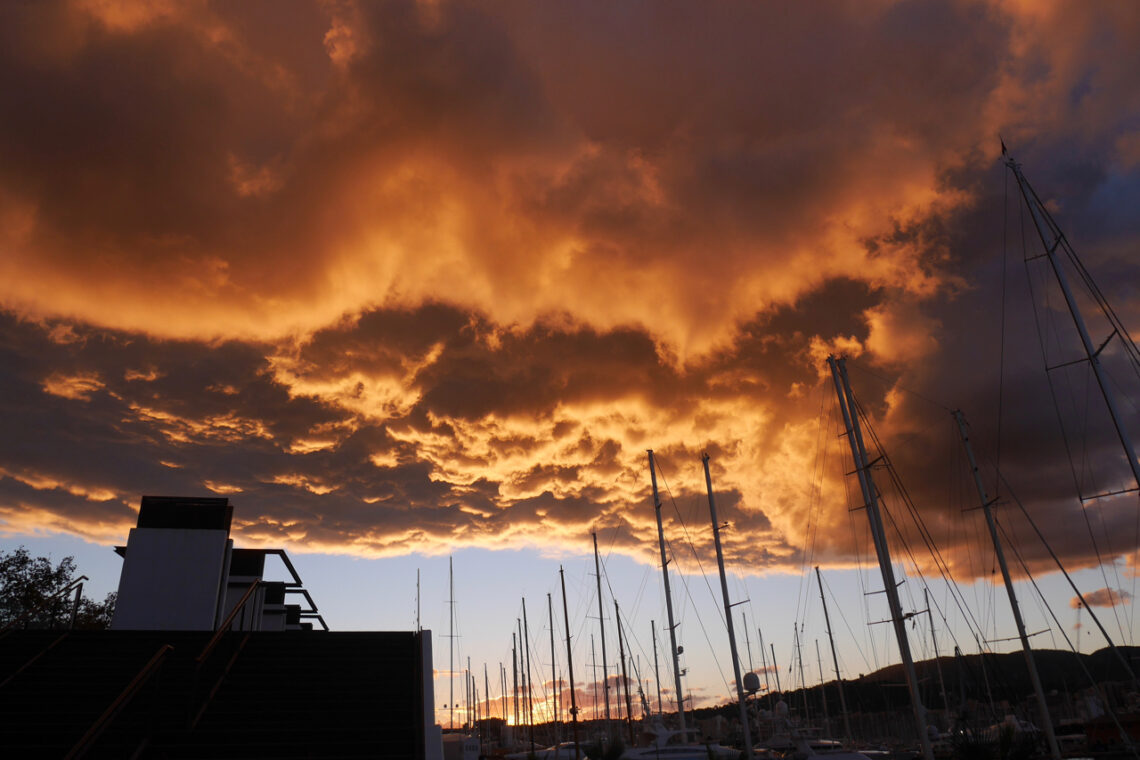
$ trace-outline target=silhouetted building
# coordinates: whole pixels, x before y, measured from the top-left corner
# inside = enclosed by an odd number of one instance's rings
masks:
[[[118,602],[110,631],[6,630],[0,634],[0,742],[6,756],[144,758],[360,757],[435,760],[441,756],[439,729],[435,726],[431,632],[329,632],[285,551],[235,548],[229,536],[233,507],[226,498],[146,497],[125,547],[115,548],[124,558]],[[266,582],[266,559],[279,558],[291,579]]]

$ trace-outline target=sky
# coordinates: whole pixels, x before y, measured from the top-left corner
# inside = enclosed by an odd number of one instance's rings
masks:
[[[650,622],[664,618],[646,450],[657,453],[672,574],[683,574],[687,677],[697,703],[727,699],[725,642],[714,626],[719,602],[700,454],[708,452],[732,595],[785,661],[798,623],[805,642],[823,635],[809,570],[819,564],[851,621],[843,667],[860,672],[891,658],[866,528],[825,357],[846,355],[854,389],[914,508],[876,467],[895,532],[889,537],[913,608],[921,605],[921,576],[963,640],[971,614],[994,639],[1012,635],[994,592],[997,575],[951,410],[962,409],[1008,537],[1059,613],[1060,628],[1079,633],[1073,596],[1017,506],[1016,496],[1097,607],[1130,639],[1139,513],[1127,465],[1000,152],[999,134],[1126,327],[1139,324],[1140,10],[1134,3],[954,0],[801,3],[156,2],[50,1],[0,4],[0,547],[76,556],[100,593],[116,587],[118,561],[107,547],[124,543],[143,494],[229,496],[237,545],[286,547],[334,628],[405,628],[414,624],[417,568],[424,626],[434,629],[437,668],[449,653],[447,558],[454,555],[463,657],[505,663],[524,594],[539,623],[565,565],[576,658],[585,663],[596,617],[591,534],[597,533],[609,583],[647,654]],[[1134,438],[1140,389],[1119,336],[1093,313],[1088,321]],[[958,581],[977,610],[959,612],[939,570]],[[918,518],[939,552],[925,551]]]

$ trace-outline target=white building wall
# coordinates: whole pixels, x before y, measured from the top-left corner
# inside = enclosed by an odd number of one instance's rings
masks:
[[[443,748],[441,727],[435,724],[434,671],[431,630],[422,630],[419,635],[421,646],[422,656],[423,706],[425,746],[425,760],[443,760],[444,752]]]
[[[232,545],[225,530],[134,528],[130,532],[119,585],[118,596],[111,628],[118,630],[213,630],[218,622],[216,618],[226,579],[226,568]]]

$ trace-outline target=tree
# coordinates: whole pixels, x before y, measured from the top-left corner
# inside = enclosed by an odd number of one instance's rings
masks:
[[[0,554],[0,628],[28,613],[33,614],[21,624],[29,628],[62,628],[68,626],[74,604],[74,593],[52,595],[65,588],[79,576],[73,556],[64,557],[55,567],[48,557],[32,557],[26,548],[22,546],[11,552]],[[115,603],[116,594],[112,592],[100,603],[81,596],[75,620],[75,629],[101,629],[109,626]]]

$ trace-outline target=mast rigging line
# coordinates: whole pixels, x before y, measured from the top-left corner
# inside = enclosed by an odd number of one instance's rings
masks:
[[[1008,233],[1009,211],[1008,195],[1009,175],[1003,172],[1002,256],[1001,295],[1001,308],[999,354],[999,375],[997,409],[997,428],[996,432],[997,448],[995,458],[995,478],[1000,469],[1000,462],[1003,422],[1004,400],[1005,359],[1007,307]],[[995,487],[995,499],[1000,495]],[[1022,221],[1021,227],[1024,234],[1024,225]]]
[[[834,602],[833,608],[838,610],[840,617],[852,638],[868,672],[873,672],[878,669],[877,662],[874,668],[867,659],[864,651],[860,646],[837,598],[826,579],[823,579],[823,584],[826,588],[828,594]],[[839,658],[841,662],[842,669],[846,669],[846,665],[842,661],[842,656],[840,653]]]
[[[708,579],[708,575],[698,554],[693,543],[685,521],[660,466],[660,458],[655,456],[655,461],[658,466],[658,473],[664,485],[674,512],[681,527],[684,538],[705,582],[711,597],[715,600],[716,596]],[[667,538],[666,542],[669,548],[669,552],[675,564],[680,564],[673,550],[671,542]],[[677,572],[682,576],[682,582],[686,587],[686,595],[693,601],[684,573]],[[717,609],[717,613],[721,618],[721,622],[724,623],[724,618]]]
[[[681,514],[671,490],[661,468],[661,460],[655,453],[654,460],[657,465],[657,469],[681,527],[686,542],[697,563],[699,569],[715,605],[716,596],[708,579],[708,575],[693,544],[686,524]],[[726,691],[731,693],[732,689],[725,675],[714,645],[700,615],[696,615],[698,625],[702,632]],[[695,611],[696,603],[688,583],[687,574],[677,571],[685,591],[685,595]],[[665,542],[672,562],[676,567],[680,565],[673,549],[672,542],[666,538]],[[720,610],[716,608],[717,615],[723,625],[727,626]],[[681,621],[676,621],[677,628],[681,627]]]
[[[648,566],[642,575],[639,587],[634,599],[633,612],[636,615],[644,598],[644,594],[649,578],[650,572]],[[604,560],[600,560],[602,576],[611,595],[611,600],[618,598],[612,588]],[[636,634],[633,634],[633,643],[637,643],[637,648],[641,653],[648,656],[648,652],[642,642],[638,639]],[[627,644],[630,640],[630,634],[627,630],[623,634]],[[628,614],[624,615],[628,620]]]
[[[1033,277],[1029,265],[1031,259],[1027,256],[1026,233],[1024,223],[1024,207],[1019,203],[1021,214],[1021,238],[1023,258],[1028,286],[1030,291],[1032,311],[1047,384],[1069,466],[1074,488],[1079,500],[1085,501],[1084,491],[1062,412],[1057,389],[1053,379],[1053,374],[1049,366],[1046,336],[1042,332],[1041,320],[1037,310],[1038,297],[1033,282]],[[1081,513],[1106,587],[1110,585],[1104,568],[1104,560],[1086,510],[1082,508]],[[1051,217],[1046,214],[1046,219],[1051,232],[1055,235],[1058,244],[1065,243],[1062,247],[1071,263],[1078,266],[1079,272],[1084,269],[1067,243],[1062,232],[1056,226]],[[1124,328],[1110,317],[1110,323],[1114,326],[1115,332],[1119,334],[1126,345],[1126,349],[1130,345],[1132,349],[1129,353],[1135,363],[1135,345]],[[1114,607],[1114,616],[1123,636],[1123,628]],[[1112,309],[1106,302],[1102,304],[1100,299],[1094,298],[1104,311],[1105,307]],[[1080,361],[1089,362],[1092,370],[1091,357],[1086,354]],[[1029,187],[1030,194],[1040,203],[1033,188]],[[1083,437],[1084,444],[1087,452],[1087,437]],[[1047,319],[1052,312],[1047,307],[1046,312]],[[1030,200],[1025,197],[1027,206]],[[1083,416],[1087,423],[1087,414]],[[1070,398],[1073,393],[1070,387]],[[1090,284],[1095,288],[1095,283]],[[1086,282],[1086,288],[1090,283]],[[1109,411],[1111,416],[1111,405]]]
[[[988,638],[962,595],[936,545],[933,538],[913,503],[894,466],[872,427],[858,399],[853,396],[860,418],[866,422],[871,436],[890,477],[930,553],[960,612],[968,630],[973,637],[979,653],[983,656],[982,668],[988,654],[991,664],[991,668],[1006,695],[1011,697],[1011,688],[1000,664],[983,644]],[[901,528],[882,498],[882,490],[875,486],[880,498],[881,506],[912,564],[918,577],[928,589],[929,585]],[[948,624],[948,629],[955,644],[960,644]],[[996,591],[991,588],[991,606]],[[940,616],[947,622],[945,617],[940,610]]]
[[[943,581],[952,591],[951,595],[980,651],[985,638],[984,629],[974,615],[953,578],[948,565],[937,547],[937,543],[901,480],[864,407],[858,397],[853,394],[856,410],[878,452],[881,461],[919,533]],[[882,489],[876,486],[882,507],[924,586],[929,586],[923,573],[906,538],[883,497]],[[891,388],[898,388],[948,413],[953,412],[950,408],[918,392],[896,384],[885,377],[856,363],[847,365],[886,383]],[[944,614],[939,611],[957,645],[959,644]]]
[[[1115,398],[1106,381],[1109,372],[1100,362],[1099,356],[1104,346],[1094,350],[1091,338],[1061,263],[1055,255],[1059,247],[1072,267],[1076,269],[1079,278],[1121,340],[1124,350],[1129,356],[1135,375],[1140,364],[1140,355],[1129,333],[1069,243],[1066,237],[1022,172],[1020,166],[1006,152],[1003,145],[1002,161],[1013,172],[1023,199],[1033,218],[1033,222],[1067,306],[1090,366],[1095,376],[1121,445],[1124,450],[1134,479],[1140,486],[1140,465],[1128,431],[1117,408]]]
[[[954,581],[948,565],[938,549],[930,532],[901,481],[890,458],[870,421],[862,404],[853,393],[856,410],[879,454],[879,458],[887,471],[893,484],[916,527],[944,582],[953,591],[952,596],[979,648],[984,637],[975,617],[961,596],[961,592]],[[906,538],[882,496],[882,491],[876,486],[879,493],[883,512],[885,513],[924,586],[929,585]]]
[[[1115,652],[1134,683],[1136,683],[1137,678],[1128,661],[1115,647],[1114,643],[1099,619],[1088,604],[1084,596],[1071,577],[1052,548],[1046,540],[1042,532],[1021,501],[1013,491],[1003,474],[999,472],[1001,482],[1005,485],[1010,497],[1020,510],[1042,543],[1080,601],[1081,605],[1087,610],[1110,647]]]
[[[631,633],[634,629],[630,627],[623,631],[623,637],[627,643],[633,642],[640,653],[648,657],[649,653],[645,646],[636,633]],[[606,564],[610,552],[608,552],[606,558],[600,558],[599,562],[601,577],[605,581],[606,587],[609,591],[611,600],[615,600],[617,597],[611,585]],[[645,588],[647,584],[649,576],[648,567],[642,576],[640,584],[633,608],[634,615],[636,614],[644,595]],[[622,617],[628,620],[629,616],[629,612],[623,612]],[[608,680],[608,674],[603,674],[603,684]],[[590,598],[592,602],[594,598],[591,591]],[[611,550],[612,552],[613,541],[611,541]],[[670,554],[672,552],[671,546],[669,547]],[[633,654],[633,647],[631,647],[631,654]],[[671,665],[671,658],[667,664]]]
[[[810,590],[810,568],[814,565],[819,525],[822,518],[822,506],[823,476],[826,459],[826,445],[825,430],[831,430],[824,422],[827,395],[826,385],[821,383],[819,387],[820,399],[812,480],[808,494],[809,505],[807,526],[804,532],[804,545],[801,551],[801,569],[800,580],[797,587],[797,599],[794,620],[801,624],[806,624],[810,609],[808,600],[812,598]],[[830,413],[834,415],[834,404]]]
[[[1046,600],[1045,605],[1058,628],[1092,686],[1100,693],[1100,688],[1085,664],[1083,658],[1075,647]],[[1122,727],[1115,712],[1112,708],[1107,699],[1103,699],[1104,706],[1112,719],[1120,735],[1133,756],[1140,759],[1140,754],[1135,746],[1131,741],[1128,732]],[[1016,547],[1010,544],[1014,554],[1038,596],[1044,601],[1044,595]],[[1005,535],[1005,529],[998,523],[999,528]]]
[[[528,657],[533,653],[535,664],[535,668],[540,672],[539,683],[536,687],[530,680],[530,676],[528,671],[528,682],[530,682],[530,689],[532,693],[538,690],[541,698],[540,711],[545,710],[552,715],[553,707],[552,703],[548,699],[549,696],[546,689],[545,676],[541,675],[542,670],[541,649],[536,645],[532,646],[532,641],[526,641],[527,648],[526,653]],[[542,630],[541,625],[535,635],[541,635]],[[525,596],[522,609],[525,611]]]

